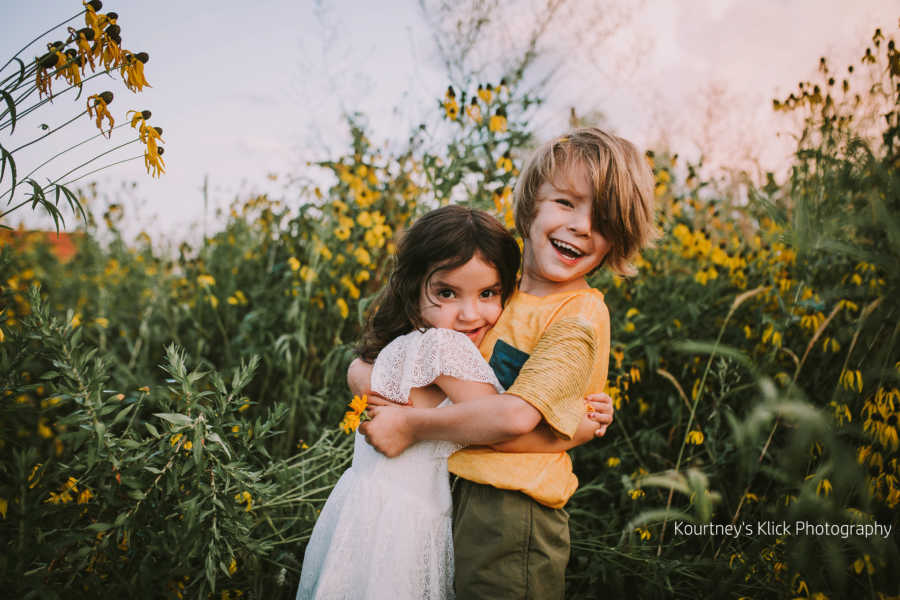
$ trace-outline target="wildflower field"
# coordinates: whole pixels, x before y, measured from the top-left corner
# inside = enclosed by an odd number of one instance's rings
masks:
[[[126,215],[115,204],[102,215],[103,244],[94,225],[80,227],[74,256],[60,260],[41,233],[0,230],[0,538],[0,573],[10,597],[294,598],[306,539],[331,488],[351,458],[352,438],[337,428],[350,397],[344,377],[369,304],[385,281],[397,235],[415,216],[449,201],[489,209],[512,228],[511,189],[534,141],[529,120],[537,102],[512,75],[501,81],[456,81],[434,105],[443,117],[445,142],[436,147],[418,130],[404,153],[386,156],[369,140],[360,121],[350,121],[353,144],[344,154],[307,167],[331,173],[332,186],[303,190],[291,198],[252,197],[233,205],[224,228],[172,256],[159,253],[145,232],[132,241],[119,232]],[[891,598],[900,592],[897,535],[842,535],[860,525],[899,526],[900,476],[900,53],[879,29],[855,69],[820,63],[819,76],[772,106],[804,117],[791,169],[785,180],[725,189],[668,152],[647,152],[655,175],[661,241],[639,259],[634,279],[596,273],[590,283],[605,293],[612,317],[612,348],[608,391],[616,403],[616,419],[607,436],[572,452],[581,487],[568,505],[574,543],[567,584],[568,597]],[[159,175],[164,167],[143,113],[130,113],[125,122],[138,129],[149,171]],[[51,49],[58,62],[37,58],[37,84],[78,59]],[[798,533],[797,522],[845,526],[819,535]],[[88,102],[101,131],[100,95]],[[709,525],[733,525],[738,535],[715,533]],[[86,199],[69,191],[75,206],[91,208]]]

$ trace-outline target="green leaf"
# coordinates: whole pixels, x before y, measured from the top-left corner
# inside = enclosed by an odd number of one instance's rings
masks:
[[[217,443],[222,446],[222,447],[229,459],[231,459],[231,454],[229,448],[218,434],[214,432],[211,433],[206,436],[210,440]]]
[[[57,184],[56,187],[56,202],[58,206],[60,192],[64,195],[69,206],[73,213],[77,214],[80,213],[83,222],[87,223],[88,219],[82,205],[76,195],[63,185]]]
[[[190,426],[193,424],[193,420],[186,415],[178,413],[154,413],[155,416],[165,420],[177,426],[182,427]]]
[[[161,436],[160,435],[157,429],[150,423],[145,423],[145,425],[149,433],[155,438],[159,438]]]
[[[7,92],[3,90],[0,90],[0,94],[6,102],[10,115],[11,123],[11,127],[10,134],[14,133],[16,122],[16,111],[15,102],[12,96]]]
[[[124,419],[127,415],[137,404],[132,404],[127,406],[119,411],[113,420],[112,424],[114,424]]]
[[[114,525],[110,523],[104,523],[101,522],[97,523],[93,523],[85,528],[89,531],[102,532],[111,529]]]
[[[16,165],[11,153],[6,150],[1,144],[0,146],[0,181],[2,181],[5,171],[7,162],[9,163],[12,180],[10,191],[10,197],[11,199],[17,184],[17,174]]]

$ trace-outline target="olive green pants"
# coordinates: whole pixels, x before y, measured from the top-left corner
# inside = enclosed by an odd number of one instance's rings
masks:
[[[500,489],[457,478],[453,490],[453,523],[456,595],[460,600],[501,599],[563,600],[565,594],[565,573],[570,551],[568,516],[565,510],[547,508],[520,492]]]

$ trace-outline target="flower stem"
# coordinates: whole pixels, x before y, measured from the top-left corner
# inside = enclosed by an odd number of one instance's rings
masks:
[[[15,54],[0,68],[1,73],[12,61],[15,58],[29,47],[51,32],[85,13],[87,9],[85,9],[55,26],[42,33],[23,47]]]
[[[79,118],[87,112],[86,108],[85,110],[80,112],[76,116],[55,128],[49,131],[43,135],[10,151],[10,154],[14,154],[14,153],[31,145],[43,139],[73,122]]]

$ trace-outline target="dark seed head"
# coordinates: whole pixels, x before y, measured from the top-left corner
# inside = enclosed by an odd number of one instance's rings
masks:
[[[491,83],[487,83],[485,87],[486,90],[488,91],[492,91],[493,87]]]
[[[115,12],[110,12],[106,14],[107,18],[111,20],[115,20],[118,18],[118,14]]]
[[[113,103],[112,102],[114,98],[114,94],[110,91],[105,91],[98,95],[107,105],[111,103]]]
[[[136,58],[140,61],[145,64],[149,61],[149,56],[147,52],[140,52],[136,54],[135,55],[135,59]]]
[[[61,50],[64,48],[65,44],[61,41],[58,40],[48,44],[47,47],[49,51],[57,50]]]
[[[90,1],[86,3],[96,12],[102,9],[102,4],[101,0],[90,0]]]
[[[159,155],[163,155],[165,151],[166,150],[162,147],[158,147],[157,150],[157,152]]]
[[[65,51],[65,55],[69,57],[70,58],[77,56],[77,52],[75,49],[71,48]]]
[[[451,98],[455,98],[456,95],[454,90],[452,86],[448,86],[447,93],[446,91],[447,96]]]
[[[84,35],[85,39],[89,41],[93,41],[94,37],[94,30],[91,28],[85,28],[78,30],[78,34]]]
[[[57,62],[57,56],[52,53],[48,53],[36,60],[40,69],[47,69],[51,68],[55,66]]]
[[[141,111],[142,118],[145,120],[149,120],[151,117],[152,112],[148,110],[145,110]]]
[[[118,25],[113,24],[109,26],[104,30],[108,37],[112,37],[119,36],[121,30]]]
[[[122,41],[121,36],[117,35],[110,35],[109,38],[111,40],[117,45],[121,46]]]
[[[160,127],[155,127],[152,129],[155,129],[157,133],[161,136],[163,135],[163,129]]]

